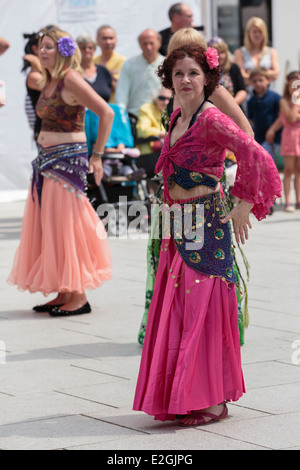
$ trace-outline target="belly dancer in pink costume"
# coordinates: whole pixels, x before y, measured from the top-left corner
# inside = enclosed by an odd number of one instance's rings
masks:
[[[155,170],[163,173],[165,206],[173,209],[176,203],[177,216],[170,210],[170,236],[164,237],[150,310],[133,408],[147,413],[162,421],[180,418],[179,423],[184,426],[205,424],[226,418],[228,414],[226,402],[237,400],[246,392],[241,362],[238,322],[238,309],[232,258],[230,219],[233,225],[237,243],[244,243],[248,238],[248,230],[251,226],[249,215],[251,211],[258,220],[266,218],[276,198],[281,196],[282,187],[278,172],[270,155],[253,139],[246,134],[227,116],[222,113],[206,99],[218,85],[220,73],[216,49],[195,47],[191,45],[177,49],[171,53],[159,70],[163,85],[174,91],[181,106],[172,114],[170,128]],[[233,193],[241,202],[227,215],[220,183],[227,148],[237,157],[238,169]],[[178,220],[183,222],[186,208],[190,212],[193,231],[202,226],[203,241],[191,236],[191,231],[178,229]],[[200,205],[203,209],[203,217],[198,218],[196,210]]]
[[[55,293],[56,297],[45,304],[33,307],[36,312],[47,312],[54,316],[65,316],[91,313],[91,307],[86,298],[85,290],[96,288],[112,277],[112,264],[108,240],[103,226],[85,194],[88,168],[94,172],[96,182],[99,183],[103,173],[101,156],[112,125],[114,113],[104,100],[86,83],[82,76],[80,64],[80,53],[78,47],[69,34],[54,28],[46,31],[39,40],[39,56],[43,70],[41,78],[41,93],[37,106],[37,112],[42,121],[42,127],[38,138],[39,154],[32,163],[33,173],[31,189],[25,209],[20,243],[8,281],[23,290],[33,292],[41,292],[45,295]],[[88,161],[88,153],[85,131],[85,108],[89,108],[102,118],[92,157]]]

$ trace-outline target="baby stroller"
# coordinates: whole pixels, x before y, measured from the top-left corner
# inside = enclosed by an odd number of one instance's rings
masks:
[[[150,222],[151,204],[146,182],[146,172],[141,168],[137,168],[136,161],[141,153],[133,147],[134,143],[127,112],[122,108],[114,104],[110,104],[115,113],[113,127],[105,148],[105,152],[102,158],[104,175],[99,187],[95,183],[93,174],[88,174],[88,189],[87,194],[94,208],[103,222],[110,236],[121,236],[125,234],[131,221],[138,217],[140,231],[148,232]],[[89,156],[91,156],[93,145],[96,141],[99,118],[88,109],[86,115],[85,127]]]

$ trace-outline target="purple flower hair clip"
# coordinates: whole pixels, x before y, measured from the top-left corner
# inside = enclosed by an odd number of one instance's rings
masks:
[[[63,57],[69,57],[74,55],[76,48],[77,47],[75,42],[74,41],[71,37],[64,37],[58,40],[58,50]]]
[[[208,46],[210,46],[216,43],[219,44],[223,44],[225,43],[224,39],[223,39],[220,37],[216,36],[212,38],[207,42]]]

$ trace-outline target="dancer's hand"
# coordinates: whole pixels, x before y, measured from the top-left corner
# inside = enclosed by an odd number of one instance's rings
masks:
[[[3,39],[5,38],[0,37],[0,55],[2,55],[10,46],[10,45],[7,40]]]
[[[32,68],[42,73],[42,69],[39,57],[33,54],[28,54],[24,55],[24,61],[25,59],[29,63]]]
[[[103,176],[103,169],[102,162],[101,158],[92,155],[89,161],[89,171],[94,174],[95,183],[99,186]]]
[[[248,228],[252,229],[252,227],[249,216],[253,205],[243,200],[241,200],[224,219],[221,220],[222,223],[226,223],[230,220],[234,221],[233,222],[233,227],[237,244],[241,243],[244,244],[247,239],[248,241]]]

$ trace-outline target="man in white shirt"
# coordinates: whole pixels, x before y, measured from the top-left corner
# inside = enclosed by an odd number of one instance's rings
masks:
[[[153,96],[161,89],[161,83],[157,73],[158,66],[161,65],[165,58],[158,52],[161,45],[161,39],[159,33],[151,29],[147,29],[142,32],[138,38],[139,44],[143,54],[127,59],[124,63],[120,75],[116,91],[115,102],[126,109],[133,123],[137,118],[139,110],[142,105],[153,100]]]

